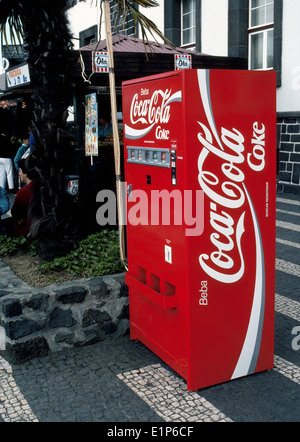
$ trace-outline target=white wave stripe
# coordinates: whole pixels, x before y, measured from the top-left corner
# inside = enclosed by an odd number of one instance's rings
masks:
[[[300,244],[299,243],[295,243],[290,241],[284,240],[280,238],[276,238],[276,242],[286,245],[297,248],[300,248]]]
[[[153,124],[146,128],[141,130],[134,129],[125,124],[125,137],[128,139],[136,139],[141,138],[151,131],[151,130],[154,126],[154,124]]]
[[[296,365],[284,359],[277,355],[274,355],[274,367],[273,369],[293,382],[297,384],[300,384],[300,371],[299,366]]]
[[[300,216],[300,213],[298,213],[290,211],[280,209],[276,209],[276,212],[281,213],[288,214],[294,216]]]
[[[182,91],[178,91],[172,95],[167,101],[165,104],[165,107],[171,103],[174,102],[181,102],[182,100]]]
[[[166,422],[228,422],[232,422],[232,420],[205,398],[201,396],[198,392],[191,392],[186,390],[186,384],[184,380],[163,367],[160,363],[142,367],[138,370],[134,370],[117,374],[118,379],[123,382],[127,387],[150,407],[153,412],[154,412]],[[159,394],[159,389],[164,389],[165,394]]]
[[[293,320],[300,321],[300,304],[299,302],[278,294],[275,294],[275,311],[289,317],[293,319]]]
[[[219,137],[218,131],[217,131],[212,111],[211,104],[210,92],[209,79],[209,70],[198,69],[197,73],[198,77],[198,81],[202,103],[204,107],[205,113],[211,129],[221,149],[224,150],[224,148]]]
[[[281,202],[283,203],[295,205],[300,206],[300,201],[298,201],[282,198],[277,197],[276,200],[277,202]]]
[[[298,225],[281,221],[276,221],[276,226],[279,227],[286,229],[295,231],[300,232],[300,225]]]
[[[259,227],[257,221],[253,205],[245,185],[244,187],[248,200],[251,211],[255,234],[256,254],[256,267],[255,284],[251,314],[245,339],[241,353],[231,379],[232,379],[250,374],[250,369],[252,370],[254,365],[256,365],[256,361],[253,361],[254,354],[261,338],[261,317],[264,307],[264,271],[263,252],[260,237]]]
[[[300,266],[296,264],[280,259],[277,258],[276,261],[276,270],[278,270],[294,276],[300,276]]]
[[[0,395],[0,422],[1,418],[5,422],[38,422],[37,418],[17,384],[17,380],[13,377],[13,368],[4,358],[0,357],[0,384],[1,388]]]

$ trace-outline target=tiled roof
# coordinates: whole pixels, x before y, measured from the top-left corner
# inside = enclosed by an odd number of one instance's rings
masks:
[[[116,52],[120,52],[141,53],[145,53],[145,48],[148,53],[167,54],[185,54],[200,55],[204,55],[204,54],[186,49],[177,47],[171,47],[166,44],[160,44],[154,41],[150,41],[150,44],[147,42],[137,38],[131,37],[124,35],[113,35],[112,39],[113,51]],[[88,45],[80,48],[80,51],[107,51],[107,44],[105,39]]]

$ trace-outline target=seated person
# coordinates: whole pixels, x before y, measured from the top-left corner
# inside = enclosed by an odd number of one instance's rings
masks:
[[[104,116],[100,116],[99,121],[98,136],[101,141],[104,141],[107,136],[112,133],[112,126],[108,118]]]
[[[22,145],[20,146],[14,159],[14,164],[17,170],[19,171],[19,165],[18,163],[26,152],[30,149],[29,142],[29,134],[24,134],[22,137]]]
[[[29,232],[31,223],[28,214],[28,210],[33,196],[34,184],[35,184],[33,171],[29,168],[29,164],[28,158],[19,160],[19,174],[21,182],[26,185],[17,192],[15,200],[11,209],[12,219],[12,225],[13,223],[11,234],[18,237],[21,236],[27,237]]]

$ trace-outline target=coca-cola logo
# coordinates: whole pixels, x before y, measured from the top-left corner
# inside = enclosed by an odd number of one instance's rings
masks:
[[[251,151],[245,154],[245,136],[236,128],[221,127],[219,132],[215,123],[210,93],[210,71],[198,70],[198,82],[201,99],[208,124],[198,123],[201,128],[197,138],[202,147],[198,159],[198,181],[201,188],[210,200],[210,225],[213,231],[210,236],[210,251],[199,255],[199,264],[206,273],[214,279],[223,283],[234,283],[241,279],[245,270],[245,263],[242,245],[242,238],[245,231],[245,218],[249,211],[243,207],[247,198],[250,209],[255,232],[256,250],[261,250],[258,223],[251,200],[244,182],[245,178],[242,165],[246,161],[251,170],[258,173],[265,168],[265,142],[266,128],[263,123],[256,121],[252,124],[253,133],[251,141],[247,139],[247,146],[252,145]]]
[[[222,208],[232,209],[239,208],[244,204],[245,198],[244,192],[240,185],[244,180],[244,174],[237,166],[244,161],[244,136],[234,128],[231,132],[222,127],[221,139],[224,145],[217,147],[213,142],[213,138],[210,130],[204,124],[199,123],[203,131],[198,134],[198,139],[204,148],[201,152],[198,158],[198,180],[201,188],[210,199],[210,224],[214,231],[210,236],[210,240],[215,250],[209,255],[203,252],[199,257],[199,262],[203,270],[210,276],[216,280],[226,283],[232,283],[238,281],[242,276],[244,272],[244,260],[241,245],[241,241],[244,230],[244,223],[245,211],[240,215],[236,225],[233,217],[226,211]],[[221,159],[220,173],[215,173],[210,170],[205,170],[205,161],[211,153]],[[230,273],[231,269],[236,268],[233,258],[229,255],[234,248],[238,249],[240,261],[240,265],[237,271]],[[226,178],[221,185],[220,182],[222,175]]]
[[[246,211],[242,209],[246,199],[249,200],[244,182],[245,176],[240,167],[245,160],[244,147],[245,139],[242,133],[235,128],[231,130],[221,127],[221,134],[213,137],[212,132],[217,132],[215,127],[210,129],[202,123],[198,122],[202,130],[198,134],[198,140],[201,144],[202,148],[198,158],[198,181],[201,188],[210,200],[210,225],[214,231],[210,236],[210,241],[214,250],[209,254],[205,253],[200,254],[199,259],[200,265],[205,272],[215,280],[225,283],[235,283],[244,275],[245,265],[242,247],[242,237],[245,231],[244,223]],[[247,155],[248,166],[255,171],[261,171],[265,165],[263,145],[265,137],[265,126],[256,122],[253,125],[253,135],[252,142],[254,146],[252,152]],[[210,167],[206,169],[206,161],[212,154],[215,158],[214,167],[219,167],[219,170],[212,171]],[[231,211],[240,209],[237,221],[235,222],[236,217],[232,216]],[[238,268],[233,256],[238,252],[239,262]]]
[[[171,116],[170,103],[181,101],[182,95],[181,91],[174,92],[173,94],[171,89],[161,90],[155,90],[150,97],[145,98],[145,91],[143,88],[140,95],[144,97],[140,98],[138,93],[135,93],[132,100],[130,108],[130,126],[125,123],[125,136],[129,139],[135,139],[142,138],[151,131],[154,126],[156,126],[156,131],[155,133],[156,139],[169,139],[169,130],[164,127],[169,121]],[[137,125],[142,128],[139,129],[133,128]]]

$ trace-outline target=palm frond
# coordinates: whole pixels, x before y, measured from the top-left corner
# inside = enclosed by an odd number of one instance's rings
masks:
[[[23,12],[24,8],[25,7],[29,5],[29,0],[20,1],[6,0],[0,0],[0,24],[2,25],[6,23],[9,17],[13,22],[18,22],[21,16],[22,17],[23,16]]]
[[[140,0],[132,1],[125,0],[128,9],[132,14],[135,26],[139,25],[141,30],[142,36],[143,41],[147,41],[149,43],[147,32],[152,36],[155,41],[157,41],[156,35],[162,39],[164,43],[172,47],[174,47],[173,43],[165,37],[163,33],[159,29],[155,23],[142,13],[140,11],[134,4],[135,3],[138,5],[142,5],[145,7],[157,6],[156,1],[152,0],[148,1],[144,0]],[[143,5],[144,3],[148,3],[148,5]]]
[[[143,41],[148,43],[151,49],[151,45],[148,36],[151,35],[154,40],[157,41],[157,36],[161,38],[165,44],[174,47],[173,43],[165,37],[163,33],[159,29],[155,23],[144,15],[138,8],[140,6],[144,8],[150,8],[159,6],[159,2],[155,0],[113,0],[117,8],[117,14],[116,23],[122,21],[121,25],[125,25],[128,13],[131,13],[134,22],[135,30],[139,24],[141,32]],[[100,0],[101,4],[109,0]]]
[[[9,50],[9,41],[10,39],[10,43],[17,48],[19,43],[21,45],[23,41],[24,33],[24,23],[23,21],[24,17],[23,12],[24,6],[29,4],[28,0],[23,2],[19,1],[5,0],[0,0],[0,26],[1,44],[5,43]],[[7,34],[9,31],[9,39]]]

